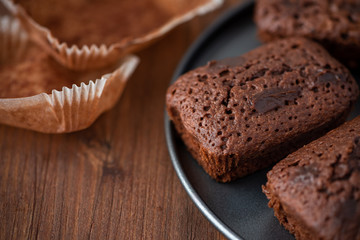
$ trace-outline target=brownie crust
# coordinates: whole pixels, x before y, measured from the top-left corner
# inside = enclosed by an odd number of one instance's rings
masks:
[[[206,66],[200,67],[181,76],[167,91],[166,101],[168,114],[178,132],[194,157],[211,177],[219,181],[226,182],[269,166],[293,151],[335,127],[344,121],[358,95],[358,87],[355,81],[346,68],[330,56],[320,45],[302,38],[291,38],[274,42],[260,47],[242,56],[218,61],[210,61]]]
[[[266,42],[279,38],[296,36],[301,37],[306,37],[317,41],[329,50],[331,54],[340,59],[350,66],[358,66],[360,59],[360,1],[348,0],[296,0],[292,1],[288,0],[258,0],[255,9],[255,21],[257,25],[259,38]]]
[[[278,163],[267,175],[268,181],[263,190],[269,200],[269,207],[272,207],[281,224],[299,239],[326,239],[356,240],[360,239],[360,117],[357,118],[343,125],[300,149]]]

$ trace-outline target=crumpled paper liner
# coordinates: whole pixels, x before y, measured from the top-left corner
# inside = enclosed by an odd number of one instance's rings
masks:
[[[74,84],[70,87],[64,87],[60,90],[53,90],[49,89],[49,93],[41,93],[27,97],[14,97],[0,98],[0,123],[47,133],[56,133],[71,132],[83,129],[89,127],[101,113],[113,107],[123,90],[127,80],[135,69],[139,61],[137,57],[133,56],[127,56],[120,62],[120,66],[114,72],[104,75],[100,78],[94,81],[90,81],[86,84],[83,82],[77,85]],[[30,53],[34,52],[30,44],[27,40],[27,36],[17,20],[9,17],[0,17],[0,45],[1,49],[0,70],[0,80],[3,86],[13,86],[19,83],[19,89],[2,89],[3,94],[12,94],[16,96],[19,92],[24,91],[28,88],[21,88],[22,85],[26,83],[24,79],[16,79],[16,82],[9,82],[8,79],[1,79],[5,71],[12,66],[16,65],[18,61],[26,61],[26,54],[29,52],[24,49],[32,49]],[[85,77],[90,76],[89,72],[79,74],[66,69],[54,61],[52,66],[59,67],[55,72],[70,74],[78,74],[74,76]],[[36,57],[30,56],[28,64],[36,64]],[[10,76],[15,73],[15,79],[17,72],[10,69]],[[54,74],[55,84],[58,77]],[[41,56],[41,50],[36,47],[39,52]]]
[[[103,44],[99,45],[85,45],[81,46],[75,45],[71,45],[66,42],[62,42],[47,28],[34,21],[25,11],[21,6],[15,4],[10,0],[1,0],[6,7],[16,16],[20,19],[23,25],[29,33],[32,38],[44,48],[48,50],[57,61],[69,68],[75,70],[81,70],[92,69],[102,67],[114,62],[123,56],[143,48],[169,31],[176,26],[195,17],[195,16],[204,14],[220,6],[224,0],[197,0],[201,4],[191,9],[186,9],[186,6],[193,6],[195,0],[176,0],[172,1],[164,0],[158,0],[154,1],[161,9],[171,15],[170,19],[158,28],[145,32],[140,37],[128,37],[107,46]],[[184,8],[180,10],[175,10],[180,6]],[[119,23],[119,28],[122,28],[122,23]],[[137,27],[142,27],[140,22]],[[148,9],[150,12],[152,9]]]

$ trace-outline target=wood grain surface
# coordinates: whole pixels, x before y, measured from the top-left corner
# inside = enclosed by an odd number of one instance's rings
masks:
[[[138,53],[141,60],[139,67],[129,81],[121,98],[113,109],[102,115],[90,128],[76,133],[55,135],[43,134],[21,129],[0,125],[0,239],[225,239],[222,235],[209,223],[192,202],[183,188],[172,166],[165,141],[163,120],[165,92],[175,68],[188,47],[211,21],[227,9],[239,3],[239,1],[226,1],[221,9],[182,25],[148,48]]]

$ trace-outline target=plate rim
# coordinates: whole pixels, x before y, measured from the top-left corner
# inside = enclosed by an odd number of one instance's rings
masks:
[[[185,172],[182,167],[179,159],[176,153],[174,141],[173,142],[174,137],[171,124],[165,107],[164,120],[166,141],[169,155],[178,178],[193,202],[200,211],[207,219],[211,223],[215,226],[216,229],[229,239],[235,239],[244,240],[244,238],[232,230],[223,222],[215,214],[206,204],[201,198],[191,184]],[[181,75],[188,66],[192,58],[211,37],[214,34],[225,24],[242,12],[246,11],[254,5],[254,0],[246,0],[233,9],[229,10],[221,15],[207,27],[188,49],[182,58],[175,71],[171,79],[169,86]]]

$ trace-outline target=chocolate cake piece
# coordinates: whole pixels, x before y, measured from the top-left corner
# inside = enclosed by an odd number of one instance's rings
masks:
[[[255,19],[258,29],[258,35],[264,41],[271,41],[278,38],[298,36],[310,38],[317,41],[326,47],[332,54],[351,66],[358,66],[360,59],[360,1],[348,0],[258,0],[255,9]]]
[[[168,114],[185,143],[192,154],[209,175],[219,181],[225,182],[248,174],[268,166],[285,157],[286,155],[342,123],[346,117],[358,95],[358,87],[354,79],[346,68],[330,56],[320,45],[302,38],[291,38],[274,42],[260,47],[242,56],[218,61],[210,61],[206,66],[200,67],[181,76],[167,91],[166,101]]]
[[[284,227],[295,235],[296,239],[323,239],[360,240],[360,117],[357,118],[343,125],[291,154],[279,163],[267,174],[268,182],[262,189],[270,200],[269,206],[273,208],[276,216]]]

